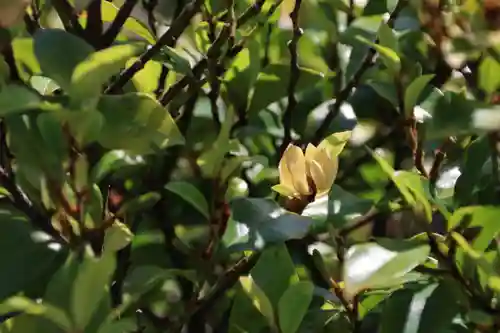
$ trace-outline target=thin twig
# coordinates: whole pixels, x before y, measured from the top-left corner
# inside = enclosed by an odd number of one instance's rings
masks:
[[[227,271],[218,281],[209,293],[203,298],[197,302],[193,309],[189,312],[184,321],[184,322],[188,322],[192,317],[203,318],[207,311],[213,308],[215,302],[237,283],[240,277],[249,273],[250,271],[255,265],[260,257],[260,252],[254,252],[253,254],[242,259]],[[173,332],[179,331],[182,328],[183,324],[182,322],[177,328],[177,330],[174,329]]]
[[[38,208],[34,206],[31,201],[21,188],[17,185],[13,174],[9,174],[2,168],[0,168],[0,184],[8,190],[11,195],[13,206],[23,213],[30,219],[32,224],[53,237],[57,240],[61,240],[60,234],[54,229],[48,216],[40,212]]]
[[[313,144],[318,144],[327,133],[331,123],[338,114],[342,105],[349,97],[352,91],[358,84],[364,74],[372,65],[376,53],[374,49],[370,48],[363,61],[359,69],[354,73],[353,77],[349,80],[344,88],[340,92],[338,96],[336,96],[334,104],[329,109],[328,113],[319,127],[312,141]],[[407,3],[407,0],[400,0],[394,10],[391,14],[387,22],[387,26],[392,26],[400,12],[401,12]]]
[[[126,21],[129,17],[132,11],[137,3],[137,0],[126,0],[119,10],[115,18],[108,29],[105,32],[102,38],[102,48],[105,48],[112,44],[120,32]]]
[[[290,54],[290,77],[287,90],[288,96],[288,104],[283,116],[284,137],[280,149],[280,154],[282,154],[292,139],[292,124],[293,112],[297,105],[297,100],[295,96],[295,90],[300,76],[300,72],[298,60],[298,51],[297,53],[298,42],[303,33],[299,24],[299,16],[302,0],[296,0],[295,5],[289,16],[292,22],[293,30],[293,35],[291,41],[289,41],[288,47]]]
[[[167,32],[165,32],[155,44],[139,57],[132,65],[121,72],[118,77],[105,91],[105,93],[114,93],[120,89],[140,70],[144,67],[146,63],[150,60],[166,46],[172,47],[175,42],[189,25],[193,16],[199,11],[204,1],[202,0],[193,0],[187,5],[183,9],[178,18],[174,20]]]
[[[193,76],[185,76],[170,87],[160,99],[160,103],[165,106],[171,102],[188,84],[192,83],[199,84],[198,80],[206,69],[208,65],[207,58],[212,48],[214,53],[218,47],[223,46],[214,42],[209,49],[206,57],[200,60],[192,69]],[[254,4],[243,13],[237,20],[237,27],[243,25],[254,16],[260,12],[254,8],[260,8],[263,6],[257,6]],[[244,39],[243,41],[238,42],[225,53],[224,60],[229,61],[233,59],[244,47]],[[267,11],[266,18],[272,15],[279,6],[275,5],[281,3],[282,0],[280,0]],[[220,40],[221,44],[224,40]]]

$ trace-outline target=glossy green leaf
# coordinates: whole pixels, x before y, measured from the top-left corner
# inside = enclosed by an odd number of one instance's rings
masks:
[[[161,198],[161,195],[157,192],[148,192],[130,200],[123,204],[118,213],[119,215],[126,214],[132,214],[147,210],[154,206]]]
[[[380,244],[374,243],[355,244],[346,251],[343,278],[345,285],[345,292],[348,298],[352,298],[359,292],[366,289],[372,289],[388,287],[399,284],[402,278],[414,268],[426,260],[430,250],[429,245],[411,241],[399,240],[387,240]]]
[[[446,332],[448,328],[452,325],[453,320],[460,310],[455,290],[456,286],[448,281],[440,283],[435,283],[397,291],[389,297],[383,308],[380,333],[409,333]]]
[[[322,149],[328,152],[331,157],[336,157],[341,153],[351,137],[352,131],[345,131],[333,133],[328,136],[319,143],[318,148]]]
[[[138,20],[131,15],[125,21],[123,25],[121,33],[126,35],[130,35],[132,33],[142,38],[151,44],[155,44],[155,38],[153,34],[149,31],[147,27]],[[101,4],[102,21],[106,22],[113,22],[116,17],[118,13],[120,8],[111,2],[103,1]]]
[[[253,280],[260,288],[268,299],[273,309],[277,310],[279,306],[279,302],[288,288],[299,281],[294,265],[285,245],[282,244],[266,248],[262,253],[257,263],[251,271],[250,274]],[[269,326],[268,322],[255,308],[246,293],[239,288],[234,299],[234,304],[231,310],[229,321],[229,332],[234,333],[243,331],[250,332],[259,332],[267,326]]]
[[[116,220],[106,231],[104,241],[104,247],[103,245],[105,251],[115,252],[120,250],[127,246],[132,240],[134,235],[133,234],[127,225]]]
[[[310,305],[313,295],[314,285],[310,282],[304,281],[293,285],[288,288],[279,301],[278,312],[279,325],[282,333],[296,333]]]
[[[388,47],[380,45],[381,44],[376,44],[361,36],[357,36],[358,40],[374,48],[379,54],[385,66],[390,70],[393,75],[399,74],[401,70],[401,60],[397,53],[392,49]]]
[[[5,86],[0,90],[0,116],[5,116],[10,114],[26,112],[38,108],[42,102],[41,96],[34,91],[29,89],[24,86],[13,84]]]
[[[0,260],[2,267],[0,277],[0,301],[21,291],[39,288],[41,284],[46,283],[48,278],[62,263],[66,254],[65,248],[48,234],[33,229],[29,221],[25,216],[8,205],[0,204]]]
[[[39,303],[27,298],[19,296],[10,298],[0,304],[0,313],[16,312],[19,311],[28,314],[43,317],[53,322],[66,331],[70,331],[73,327],[71,322],[64,310],[53,306],[44,302]]]
[[[59,29],[39,29],[34,36],[34,50],[43,74],[48,77],[54,80],[65,90],[70,89],[74,69],[91,54],[94,52],[93,48],[81,39],[70,33]]]
[[[467,149],[464,157],[462,161],[461,174],[457,180],[455,185],[454,200],[457,205],[461,206],[469,204],[474,194],[474,191],[481,177],[483,167],[490,155],[490,146],[487,136],[481,136],[471,143]]]
[[[240,282],[242,289],[247,295],[250,299],[254,307],[267,319],[269,324],[272,328],[276,327],[276,321],[274,315],[274,311],[272,306],[269,300],[265,294],[260,288],[254,281],[251,277],[240,277]]]
[[[132,319],[124,318],[126,319],[121,319],[117,321],[108,322],[103,324],[99,329],[97,333],[116,333],[133,332],[133,331],[138,329],[136,321]]]
[[[101,92],[103,84],[110,80],[111,77],[119,72],[125,65],[128,59],[142,51],[143,46],[138,44],[125,44],[110,47],[94,53],[88,56],[75,67],[71,77],[71,87],[69,93],[73,101],[80,103],[85,103],[89,99],[95,98],[99,96]]]
[[[99,304],[104,297],[109,297],[109,287],[111,283],[111,277],[115,269],[115,258],[113,254],[107,254],[106,252],[99,258],[94,258],[87,256],[79,268],[78,273],[73,285],[71,297],[71,311],[73,320],[76,326],[80,330],[84,330],[89,324],[95,311],[98,309]]]
[[[239,229],[243,231],[238,237],[227,244],[228,247],[233,247],[236,249],[241,247],[260,248],[269,243],[273,243],[285,241],[291,239],[299,239],[306,235],[313,221],[306,217],[290,213],[280,207],[276,203],[271,200],[258,198],[237,198],[230,203],[232,214],[232,219]]]
[[[112,150],[102,156],[102,157],[97,164],[92,170],[91,174],[91,178],[94,182],[98,182],[115,171],[122,170],[136,166],[143,165],[145,162],[143,158],[139,156],[128,155],[125,151],[121,150]]]
[[[182,181],[174,181],[169,183],[165,187],[166,189],[178,195],[195,208],[205,217],[209,220],[209,213],[208,204],[204,196],[195,186],[190,183]]]
[[[120,149],[135,153],[149,153],[154,152],[156,148],[163,148],[184,143],[184,140],[169,112],[156,101],[148,95],[139,93],[130,93],[125,95],[115,96],[103,96],[98,104],[98,108],[105,118],[105,122],[99,137],[99,142],[105,147],[109,149]]]
[[[500,69],[500,65],[497,60],[490,56],[486,56],[481,62],[479,69],[479,85],[486,93],[491,94],[495,92],[500,85],[500,79],[498,75],[496,75]]]
[[[430,74],[424,75],[418,77],[410,83],[406,89],[404,97],[404,103],[405,111],[406,115],[413,115],[413,111],[415,106],[416,106],[420,96],[422,92],[428,84],[434,77],[434,74]]]
[[[472,245],[475,250],[482,252],[489,246],[491,241],[496,238],[496,237],[500,231],[500,224],[498,223],[498,219],[500,212],[500,208],[493,206],[470,206],[461,208],[455,211],[448,221],[449,228],[452,229],[458,227],[463,222],[465,222],[467,226],[473,228],[478,227],[482,229],[472,242]]]
[[[276,102],[287,95],[287,85],[282,82],[289,82],[289,73],[288,64],[271,64],[264,71],[260,73],[255,84],[255,89],[249,108],[249,113],[254,113],[259,111],[270,105],[271,103]],[[297,93],[308,88],[312,88],[317,83],[323,79],[322,74],[306,69],[301,69],[299,79],[296,88]]]
[[[381,45],[390,49],[396,52],[397,53],[399,53],[399,49],[398,40],[394,32],[387,24],[383,23],[382,23],[379,28],[378,35],[379,41]]]

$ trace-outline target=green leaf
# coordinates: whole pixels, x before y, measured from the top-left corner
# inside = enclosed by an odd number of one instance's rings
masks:
[[[434,78],[435,74],[430,74],[424,75],[418,77],[410,83],[406,89],[404,99],[404,103],[406,115],[413,115],[414,108],[417,104],[419,98],[422,92],[429,82]]]
[[[335,157],[339,155],[343,150],[345,146],[351,137],[352,131],[345,131],[341,132],[334,133],[322,140],[318,146],[318,148],[328,151],[328,152],[331,157]]]
[[[127,246],[132,240],[134,235],[133,234],[126,224],[122,223],[116,220],[105,232],[104,245],[104,250],[107,251],[115,252],[120,250]]]
[[[95,110],[88,110],[86,111],[75,111],[65,112],[61,117],[66,121],[69,126],[70,131],[73,136],[81,148],[95,141],[99,138],[101,131],[103,132],[105,119],[103,115]]]
[[[132,214],[144,211],[152,207],[161,199],[161,195],[157,192],[149,192],[139,196],[128,201],[122,206],[117,214],[119,215],[128,214]]]
[[[2,265],[0,277],[0,301],[21,291],[35,290],[48,281],[48,279],[62,262],[66,253],[65,249],[48,234],[33,229],[31,224],[24,215],[5,204],[0,204],[0,261]]]
[[[414,241],[400,240],[384,240],[381,244],[373,243],[356,244],[349,248],[345,256],[345,264],[343,273],[345,285],[345,292],[347,297],[351,298],[361,291],[367,289],[375,289],[393,286],[399,284],[404,276],[417,266],[425,261],[430,251],[429,245]]]
[[[97,333],[119,333],[132,332],[137,330],[138,328],[135,320],[125,318],[117,321],[107,322],[102,325],[99,329]]]
[[[65,90],[70,89],[73,72],[77,65],[86,59],[89,55],[93,53],[93,48],[81,39],[70,33],[60,29],[38,29],[34,36],[34,50],[43,74],[48,77],[54,80]]]
[[[445,280],[438,284],[436,283],[399,290],[392,294],[383,307],[380,333],[416,333],[439,332],[447,332],[451,325],[455,316],[459,313],[460,308],[455,289],[459,289],[455,284]]]
[[[464,206],[469,204],[474,194],[474,191],[481,177],[483,167],[489,157],[490,157],[491,153],[488,137],[486,136],[481,136],[470,144],[466,151],[461,168],[461,174],[457,180],[455,185],[454,200],[458,206]]]
[[[479,85],[487,94],[491,94],[495,92],[500,85],[500,78],[497,74],[500,70],[500,65],[497,60],[490,56],[486,56],[481,62],[479,69]]]
[[[114,150],[108,152],[101,158],[97,164],[93,169],[91,173],[91,178],[93,182],[97,183],[113,172],[144,164],[144,158],[132,156],[121,150]]]
[[[193,76],[190,62],[186,59],[175,49],[171,47],[166,46],[161,49],[161,57],[167,67],[171,70],[181,74],[189,76]]]
[[[315,229],[320,227],[326,222],[330,223],[337,229],[342,228],[356,221],[356,219],[364,215],[372,208],[373,204],[370,200],[363,199],[356,196],[336,185],[333,185],[328,197],[323,197],[318,199],[307,205],[302,214],[304,216],[312,217],[315,221]]]
[[[472,240],[472,245],[475,250],[482,252],[486,250],[490,244],[492,240],[496,238],[500,231],[500,224],[498,223],[498,219],[500,212],[500,208],[492,206],[470,206],[461,208],[455,211],[448,221],[449,229],[453,229],[459,226],[464,220],[467,227],[474,228],[479,227],[481,232]]]
[[[408,204],[415,207],[416,201],[414,197],[406,184],[396,177],[396,173],[395,171],[382,156],[370,150],[371,155],[377,162],[382,169],[390,178],[396,186],[403,197]]]
[[[111,77],[119,72],[125,65],[129,58],[136,55],[143,50],[143,46],[138,44],[125,44],[123,45],[116,45],[94,53],[90,55],[76,66],[71,77],[71,87],[69,93],[72,100],[78,103],[84,103],[88,99],[97,98],[100,94],[102,89],[102,85],[108,81]]]
[[[255,84],[255,88],[249,108],[249,113],[254,113],[259,111],[270,105],[271,103],[276,102],[287,95],[287,85],[282,83],[289,81],[289,64],[270,64],[264,71],[260,73]],[[296,87],[296,94],[303,90],[313,87],[320,82],[323,78],[322,74],[306,69],[300,69],[299,80]]]
[[[274,311],[272,306],[269,300],[265,294],[260,288],[254,281],[251,277],[240,277],[240,282],[242,289],[247,295],[250,299],[253,305],[268,321],[270,327],[275,328],[276,324],[274,316]]]
[[[41,74],[41,69],[37,59],[35,55],[34,46],[34,38],[14,38],[12,42],[12,46],[14,57],[16,61],[16,67],[20,75],[23,79],[28,80],[32,75],[36,75]]]
[[[111,277],[115,269],[115,259],[113,254],[109,254],[105,252],[100,258],[93,258],[89,255],[85,258],[78,271],[78,274],[73,285],[72,292],[71,311],[76,328],[83,331],[89,323],[103,298],[109,296],[109,288],[111,281]]]
[[[158,102],[148,95],[139,93],[130,93],[125,95],[115,96],[103,96],[98,104],[98,108],[105,118],[105,122],[99,137],[99,142],[105,147],[109,149],[119,149],[126,150],[132,153],[141,154],[154,152],[156,148],[163,148],[184,143],[184,139],[171,116],[166,109],[161,106]]]
[[[0,304],[0,313],[6,313],[19,311],[30,315],[41,316],[53,322],[66,331],[70,331],[73,329],[72,324],[66,313],[61,309],[53,306],[45,302],[39,303],[24,297],[16,296],[8,299]]]
[[[150,44],[154,44],[156,42],[155,38],[145,25],[131,15],[126,20],[121,30],[121,34],[130,35],[130,31],[131,32],[141,37],[145,40]],[[102,21],[107,22],[113,22],[115,19],[120,9],[113,3],[104,1],[101,4]]]
[[[190,183],[182,181],[175,181],[168,183],[165,187],[166,189],[176,194],[192,205],[195,208],[205,217],[209,220],[209,211],[207,202],[204,196],[195,186]]]
[[[265,244],[285,241],[291,239],[300,239],[306,235],[313,221],[306,217],[290,213],[280,207],[273,201],[268,199],[252,198],[237,198],[230,202],[233,223],[236,223],[237,228],[247,231],[241,233],[237,238],[233,240],[226,246],[237,249],[241,247],[258,248],[262,248]]]
[[[387,24],[383,23],[380,26],[378,33],[379,40],[381,45],[390,49],[396,52],[397,53],[399,53],[399,49],[398,40],[394,32]]]
[[[50,147],[50,148],[54,154],[58,155],[61,162],[68,154],[68,150],[66,138],[64,136],[63,130],[60,121],[54,113],[50,112],[46,112],[38,115],[36,120],[38,128],[43,139],[46,147]]]
[[[251,271],[250,274],[253,280],[260,288],[268,299],[273,309],[279,308],[279,302],[283,295],[290,286],[300,281],[291,258],[285,245],[281,244],[266,248],[262,253],[257,263]],[[261,332],[264,327],[267,326],[267,322],[255,308],[246,294],[243,290],[238,289],[234,299],[234,304],[231,310],[229,322],[229,333],[244,332]]]
[[[302,321],[306,314],[313,296],[314,285],[310,282],[304,281],[293,285],[288,288],[279,301],[278,312],[279,325],[282,333],[296,333]]]
[[[4,116],[12,114],[25,112],[31,110],[37,109],[42,102],[41,96],[34,91],[24,86],[14,84],[10,84],[1,88],[0,93],[0,116]]]
[[[355,36],[358,40],[374,48],[379,54],[385,66],[390,70],[393,75],[398,75],[401,70],[401,62],[400,58],[396,52],[388,47],[383,46],[379,44],[376,44],[361,36]]]

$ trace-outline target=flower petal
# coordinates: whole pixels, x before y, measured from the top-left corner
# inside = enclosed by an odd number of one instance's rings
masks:
[[[282,179],[287,182],[279,181],[283,184],[289,187],[288,182],[291,180],[294,189],[299,193],[303,195],[311,194],[307,181],[306,166],[306,161],[303,153],[301,149],[294,145],[290,144],[285,151],[281,159],[279,167],[280,171],[280,179],[282,174],[287,178]]]

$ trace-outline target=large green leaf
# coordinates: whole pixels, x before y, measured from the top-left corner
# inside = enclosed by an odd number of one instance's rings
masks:
[[[487,136],[481,136],[471,143],[468,147],[462,162],[461,170],[461,174],[457,180],[455,185],[454,200],[458,206],[463,206],[470,203],[477,185],[481,177],[483,167],[487,160],[491,156],[489,141]]]
[[[1,303],[0,304],[0,313],[19,312],[26,314],[43,317],[51,321],[65,331],[69,331],[73,329],[73,326],[68,316],[65,311],[45,302],[39,303],[27,298],[19,296],[14,296]]]
[[[69,93],[73,101],[80,103],[85,103],[89,99],[98,98],[102,89],[102,85],[108,81],[111,77],[119,72],[125,65],[129,58],[136,55],[143,50],[143,46],[138,44],[125,44],[110,47],[92,54],[87,57],[75,67],[71,77],[71,85]]]
[[[109,297],[109,287],[111,283],[111,277],[116,266],[114,254],[106,252],[99,258],[94,258],[89,255],[85,257],[83,262],[79,268],[78,273],[73,285],[71,297],[71,311],[73,320],[77,328],[83,331],[89,324],[95,311],[97,311],[103,298]]]
[[[310,282],[304,281],[293,285],[288,288],[279,301],[278,312],[279,325],[282,333],[296,333],[310,305],[313,295],[314,285]]]
[[[34,230],[25,216],[2,203],[0,206],[0,261],[2,265],[0,277],[0,301],[19,292],[24,291],[36,290],[44,287],[44,285],[64,259],[66,252],[62,245],[43,232]]]
[[[385,240],[380,244],[372,242],[368,243],[354,245],[349,248],[345,256],[344,272],[345,292],[348,297],[353,297],[362,290],[388,287],[399,284],[405,276],[409,272],[418,265],[424,262],[429,254],[430,249],[429,245],[418,242],[402,240]]]
[[[404,102],[405,112],[407,116],[413,115],[414,108],[417,104],[419,98],[422,92],[427,85],[433,78],[435,74],[429,74],[427,75],[423,75],[418,77],[410,83],[406,89],[404,97]]]
[[[24,112],[35,109],[40,106],[42,101],[40,95],[24,86],[11,84],[1,88],[0,93],[0,116],[4,116],[15,113],[19,113]]]
[[[260,73],[255,84],[255,88],[249,108],[249,113],[254,113],[259,111],[271,104],[271,103],[276,102],[287,95],[287,83],[290,75],[288,64],[275,64],[267,66],[264,71]],[[296,87],[296,92],[312,87],[322,80],[322,74],[305,69],[301,69],[299,80]]]
[[[183,138],[173,119],[168,112],[156,101],[148,95],[139,93],[130,93],[119,96],[103,96],[98,104],[98,108],[105,118],[105,122],[99,137],[99,142],[105,147],[109,149],[123,149],[137,154],[154,152],[155,149],[184,143]]]
[[[34,36],[34,50],[42,71],[44,75],[56,81],[64,90],[68,90],[71,85],[73,72],[77,65],[86,59],[95,50],[83,40],[70,33],[60,29],[39,29]]]
[[[479,85],[486,93],[491,94],[496,91],[500,84],[500,77],[496,74],[500,69],[500,64],[497,60],[490,56],[486,56],[481,62],[479,69]]]
[[[181,181],[176,181],[168,183],[165,187],[166,189],[178,195],[193,206],[195,208],[205,217],[209,220],[209,213],[208,204],[204,196],[195,186],[190,183]]]
[[[493,206],[470,206],[461,208],[455,211],[448,221],[449,228],[452,229],[457,227],[463,222],[465,222],[467,226],[473,228],[478,227],[482,228],[479,233],[472,242],[472,245],[475,250],[482,252],[486,250],[490,244],[491,241],[496,238],[496,237],[500,231],[500,223],[497,222],[500,215],[500,208]]]
[[[295,268],[285,245],[275,245],[264,250],[255,266],[250,273],[253,280],[267,297],[273,309],[278,309],[280,300],[288,288],[299,281],[296,273]],[[229,322],[229,333],[243,332],[256,333],[260,332],[264,327],[268,326],[268,322],[254,307],[244,290],[238,289],[234,300],[234,304],[231,310]]]
[[[456,285],[447,281],[440,283],[434,283],[422,286],[400,290],[391,295],[383,307],[382,318],[380,333],[417,333],[440,332],[447,332],[460,309],[456,293]]]
[[[299,239],[306,235],[312,222],[309,218],[290,213],[280,207],[273,201],[268,199],[252,198],[237,198],[230,203],[232,214],[232,220],[242,232],[239,236],[229,241],[225,244],[235,249],[247,248],[260,248],[269,243],[282,242],[291,239]]]
[[[265,294],[260,288],[254,281],[251,277],[240,277],[240,282],[242,289],[246,295],[250,298],[252,304],[267,320],[270,326],[275,330],[276,325],[276,321],[273,308],[269,300]]]

